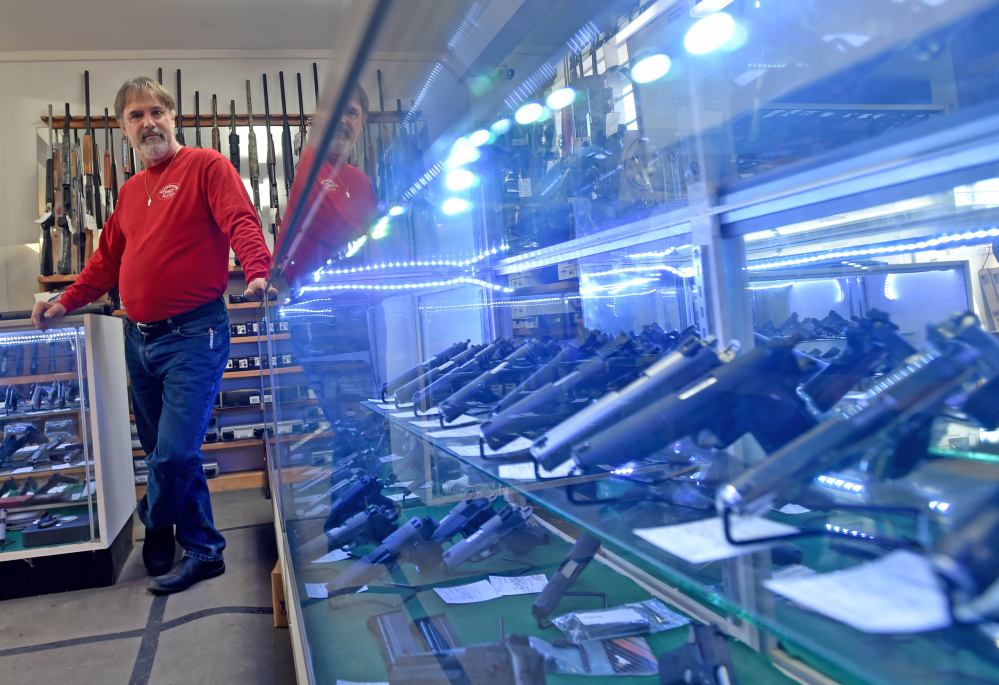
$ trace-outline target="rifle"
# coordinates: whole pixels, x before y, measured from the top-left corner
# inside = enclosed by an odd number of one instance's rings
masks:
[[[48,156],[46,162],[46,177],[45,188],[46,198],[45,217],[40,224],[41,238],[39,267],[41,276],[50,276],[53,272],[53,254],[51,229],[55,224],[55,206],[54,152],[53,133],[53,108],[51,103],[48,108],[48,123],[49,145]]]
[[[220,132],[218,126],[217,103],[217,99],[215,94],[212,94],[212,101],[213,122],[212,135],[212,148],[220,153],[221,151]]]
[[[177,108],[177,126],[176,139],[181,145],[185,145],[185,139],[183,131],[182,97],[181,92],[181,70],[177,68],[177,96],[176,100]]]
[[[131,147],[127,137],[125,134],[123,125],[119,121],[119,125],[122,129],[121,151],[122,161],[122,171],[123,181],[127,182],[134,172],[134,166],[131,154]]]
[[[230,110],[231,114],[229,140],[229,150],[230,160],[239,174],[240,171],[239,137],[236,131],[236,112],[234,100],[231,100]]]
[[[258,216],[261,212],[259,188],[259,162],[257,152],[257,142],[254,128],[254,124],[252,110],[251,89],[250,80],[246,79],[246,85],[247,107],[249,124],[248,145],[249,174],[253,195],[253,200]]]
[[[74,193],[73,195],[75,226],[73,241],[77,249],[77,273],[82,272],[86,259],[86,234],[87,216],[85,198],[83,169],[80,158],[82,151],[77,133],[74,129],[74,143],[71,156],[72,160]]]
[[[629,461],[640,460],[685,436],[712,439],[711,446],[724,448],[746,433],[752,433],[764,451],[772,451],[812,428],[817,423],[797,393],[797,386],[811,378],[817,369],[814,359],[794,354],[793,347],[800,339],[799,335],[784,341],[761,342],[753,350],[711,371],[683,388],[645,407],[575,446],[570,452],[577,465],[584,469],[600,465],[615,466]]]
[[[58,217],[57,224],[60,229],[60,258],[56,266],[57,272],[62,275],[70,274],[72,270],[72,259],[71,234],[69,221],[72,213],[72,189],[73,184],[72,161],[72,144],[70,138],[70,113],[69,104],[66,102],[63,130],[61,167],[61,179],[62,191],[61,195],[62,215]]]
[[[92,225],[96,228],[91,230],[89,222],[85,222],[86,233],[79,237],[83,245],[82,259],[78,262],[81,273],[86,260],[93,251],[93,230],[103,226],[103,220],[100,195],[96,188],[100,181],[98,174],[99,170],[99,162],[98,151],[93,142],[90,109],[89,71],[85,71],[85,96],[86,130],[83,140],[83,167],[86,178],[85,187],[87,215],[92,217],[96,222]]]
[[[302,153],[306,146],[307,131],[305,119],[303,99],[301,73],[296,73],[297,83],[297,90],[300,116],[299,127],[299,137],[297,149],[300,158]]]
[[[104,116],[105,140],[105,148],[103,160],[105,186],[104,184],[105,199],[104,197],[105,205],[109,219],[113,207],[117,200],[117,184],[116,173],[113,167],[113,157],[111,153],[111,139],[109,116],[109,111],[105,107]]]
[[[276,211],[276,221],[272,221],[271,226],[271,231],[272,235],[276,235],[276,224],[280,222],[278,190],[276,170],[276,159],[274,141],[271,132],[271,126],[268,95],[266,73],[263,76],[263,86],[265,109],[265,121],[267,140],[267,159],[266,161],[270,195],[269,206]]]
[[[534,510],[529,506],[521,507],[513,505],[507,505],[482,524],[475,532],[452,546],[443,553],[443,560],[448,569],[452,570],[476,556],[482,558],[493,553],[500,542],[506,543],[508,537],[523,528],[527,528],[530,534],[523,540],[514,542],[515,554],[523,554],[538,544],[547,544],[548,535],[540,525],[529,529]]]
[[[196,131],[195,146],[200,149],[202,146],[202,141],[200,119],[200,95],[199,91],[195,91],[195,96],[194,100],[195,106],[195,127]]]
[[[827,420],[789,442],[766,459],[721,488],[717,497],[719,510],[755,513],[765,510],[778,495],[789,488],[801,485],[824,472],[837,469],[854,458],[890,444],[895,444],[921,430],[934,416],[975,382],[999,377],[999,343],[981,329],[974,314],[967,313],[953,316],[939,325],[929,327],[928,334],[937,350],[915,360],[886,377],[866,394],[863,400],[839,416]]]
[[[382,75],[381,70],[377,70],[377,78],[379,101],[378,147],[378,157],[377,161],[378,167],[379,188],[383,194],[383,198],[388,198],[390,193],[387,184],[387,170],[384,156],[385,152],[384,145],[385,130],[384,123],[384,101],[382,85]]]
[[[319,84],[317,64],[315,61],[312,66],[313,70],[314,83],[315,93],[315,97],[316,107],[314,111],[319,112]]]
[[[287,111],[283,71],[279,71],[279,82],[282,107],[282,149],[286,194],[286,200],[290,194],[290,190],[294,177],[295,167],[293,157],[293,148]]]
[[[714,350],[715,341],[712,337],[703,340],[692,334],[674,351],[662,357],[623,389],[610,392],[549,430],[530,448],[535,460],[550,470],[564,462],[572,445],[599,431],[613,425],[646,406],[655,398],[677,391],[714,368],[730,361],[736,352],[731,348],[719,353]],[[499,415],[490,421],[501,420]]]
[[[411,382],[432,369],[436,368],[449,361],[468,347],[470,340],[454,344],[425,362],[418,364],[385,383],[382,389],[382,399],[392,395],[401,387]]]
[[[328,588],[335,591],[357,586],[361,586],[374,579],[381,577],[392,567],[396,567],[402,559],[410,557],[418,571],[431,570],[441,564],[443,551],[440,543],[431,540],[435,523],[430,517],[420,518],[414,517],[385,539],[379,547],[355,563],[338,576]]]

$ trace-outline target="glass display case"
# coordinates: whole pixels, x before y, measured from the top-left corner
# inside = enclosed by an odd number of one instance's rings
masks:
[[[39,581],[47,583],[55,561],[63,578],[33,592],[87,587],[86,583],[111,584],[126,555],[103,553],[131,546],[131,515],[135,505],[131,468],[115,461],[129,454],[128,405],[123,358],[119,351],[124,343],[120,320],[87,314],[67,317],[44,332],[36,330],[27,319],[0,321],[0,380],[4,386],[0,419],[4,431],[0,451],[0,563],[4,562],[5,586],[0,593],[4,598],[29,594]],[[92,552],[90,565],[76,566],[63,555]],[[14,560],[29,560],[31,564],[16,564]]]
[[[817,4],[774,0],[451,2],[364,3],[345,15],[331,80],[301,158],[275,251],[278,300],[263,306],[262,356],[297,359],[309,384],[287,393],[273,362],[265,377],[275,397],[268,451],[291,626],[303,681],[539,682],[605,674],[662,682],[730,682],[965,683],[999,679],[996,618],[999,480],[994,390],[999,382],[999,269],[994,256],[999,160],[994,3],[952,0]]]

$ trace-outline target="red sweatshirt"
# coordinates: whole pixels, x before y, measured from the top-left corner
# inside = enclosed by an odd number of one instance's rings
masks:
[[[58,300],[69,312],[96,299],[118,284],[124,308],[132,320],[149,322],[161,320],[196,308],[222,295],[227,287],[230,244],[242,264],[247,282],[269,276],[270,254],[263,237],[258,218],[237,171],[227,159],[214,150],[182,147],[171,164],[169,159],[134,176],[120,188],[118,204],[106,223],[97,249],[74,284]]]
[[[312,214],[307,224],[299,229],[303,234],[294,252],[286,257],[284,273],[288,283],[297,287],[312,281],[312,274],[348,244],[368,231],[377,209],[377,202],[371,182],[362,171],[348,164],[334,170],[328,161],[323,163],[316,185],[304,196]],[[315,149],[307,148],[298,165],[301,183],[296,179],[285,216],[290,217],[295,206],[303,197],[301,185],[312,164]],[[275,244],[275,254],[289,237],[283,226]]]

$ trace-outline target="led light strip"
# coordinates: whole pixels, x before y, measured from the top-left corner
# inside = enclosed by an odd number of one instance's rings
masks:
[[[666,250],[633,254],[629,255],[626,255],[627,258],[632,259],[667,256],[681,250],[693,248],[693,244],[685,244],[674,247],[668,248]]]
[[[752,271],[770,270],[830,260],[871,255],[895,254],[936,249],[942,246],[952,246],[959,243],[977,241],[987,238],[999,237],[999,227],[985,230],[973,231],[956,234],[943,235],[930,239],[862,248],[834,250],[775,261],[767,260],[747,263],[747,270]]]
[[[422,267],[433,266],[451,266],[458,267],[469,266],[489,257],[508,250],[510,246],[504,242],[497,248],[485,251],[469,259],[463,260],[456,260],[440,259],[399,262],[389,262],[361,267],[353,267],[349,269],[321,269],[320,272],[325,275],[332,275],[353,274],[382,269]]]
[[[371,290],[388,291],[443,287],[461,284],[470,284],[502,292],[513,292],[513,289],[503,286],[496,285],[478,279],[461,277],[444,281],[436,281],[421,283],[410,283],[399,285],[375,285],[353,284],[339,284],[323,286],[304,286],[299,292],[303,293],[312,292],[325,292],[343,290]]]
[[[77,339],[77,331],[63,332],[39,333],[0,339],[0,347],[20,346],[26,344],[44,343],[62,341],[73,341]]]
[[[695,270],[691,267],[680,269],[663,265],[658,266],[650,266],[628,267],[589,274],[584,273],[582,278],[587,279],[607,275],[630,273],[641,273],[657,271],[666,271],[682,278],[690,278],[694,276]]]
[[[403,202],[407,202],[411,200],[437,176],[444,170],[444,163],[438,162],[432,167],[415,183],[401,196]]]

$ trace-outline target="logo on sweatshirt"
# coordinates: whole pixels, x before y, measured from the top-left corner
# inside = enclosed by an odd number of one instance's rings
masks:
[[[163,187],[158,193],[158,197],[163,200],[167,200],[174,196],[179,189],[179,185],[175,184],[171,184]]]

